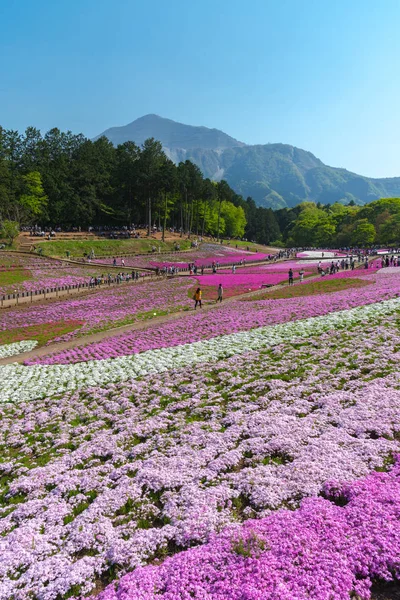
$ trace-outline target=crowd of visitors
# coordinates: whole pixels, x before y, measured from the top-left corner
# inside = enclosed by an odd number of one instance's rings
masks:
[[[115,274],[108,273],[107,275],[102,274],[99,276],[92,276],[89,281],[89,287],[96,287],[105,284],[120,283],[129,281],[138,280],[140,276],[139,271],[132,270],[131,273],[122,272]]]
[[[383,268],[391,266],[395,267],[400,266],[400,256],[390,255],[385,255],[375,260],[375,261],[371,259],[371,255],[368,255],[359,253],[356,257],[352,256],[348,256],[339,260],[332,260],[330,264],[324,265],[319,260],[318,267],[318,271],[321,275],[334,274],[342,270],[354,270],[356,263],[360,265],[362,263],[364,269],[375,268]]]

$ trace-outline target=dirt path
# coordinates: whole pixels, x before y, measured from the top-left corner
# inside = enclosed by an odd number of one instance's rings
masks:
[[[193,312],[193,308],[188,310],[180,310],[173,313],[134,323],[75,338],[69,341],[63,342],[56,342],[49,345],[40,347],[28,352],[0,359],[0,365],[16,363],[21,363],[29,359],[43,356],[81,346],[85,346],[94,342],[98,342],[111,337],[130,331],[139,331],[162,324],[174,321],[189,313]],[[268,288],[260,289],[227,298],[223,300],[223,305],[245,298],[254,297],[255,300],[259,294],[264,294],[283,287],[287,287],[287,283],[282,283]],[[202,309],[198,309],[204,313],[222,306],[213,301],[204,301]],[[320,276],[306,278],[308,282]]]

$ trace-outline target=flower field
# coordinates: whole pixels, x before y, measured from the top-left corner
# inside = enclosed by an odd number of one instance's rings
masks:
[[[289,268],[283,263],[279,263],[279,269],[273,268],[278,265],[265,265],[242,267],[237,269],[233,274],[231,270],[221,268],[215,273],[195,276],[203,291],[203,297],[207,299],[215,299],[217,286],[221,283],[224,291],[224,297],[231,297],[252,291],[261,289],[264,286],[273,286],[283,282],[287,282]],[[306,277],[312,274],[316,274],[316,270],[305,267],[303,270]],[[299,273],[303,266],[297,266],[293,269],[294,279],[298,279]]]
[[[0,322],[0,335],[2,330],[17,330],[54,323],[79,323],[79,327],[52,340],[71,340],[79,331],[80,335],[96,330],[133,322],[147,316],[148,312],[156,314],[189,307],[192,303],[188,296],[188,291],[193,284],[193,279],[181,279],[142,282],[126,286],[102,287],[94,294],[64,299],[47,305],[33,306],[25,310],[12,309],[2,315]]]
[[[60,261],[41,258],[35,255],[30,255],[7,253],[2,252],[0,255],[0,295],[10,294],[17,292],[28,292],[50,288],[88,283],[91,276],[97,276],[101,275],[101,271],[99,267],[81,266],[67,263]]]
[[[345,288],[333,293],[324,294],[322,285],[319,294],[308,296],[298,296],[273,299],[274,292],[271,299],[268,292],[259,300],[253,299],[231,302],[204,313],[198,312],[185,314],[177,321],[150,326],[141,332],[133,331],[108,338],[102,341],[30,360],[30,364],[61,364],[120,357],[156,349],[174,347],[187,343],[198,342],[235,332],[241,332],[268,325],[275,325],[325,315],[330,313],[394,298],[400,293],[400,272],[385,274],[384,270],[362,277],[363,287],[358,284],[353,287]],[[345,271],[325,279],[327,283],[350,273]],[[301,285],[305,291],[309,283],[294,285],[291,290],[295,290]],[[292,324],[290,328],[296,327]]]
[[[207,310],[185,312],[167,323],[146,323],[146,327],[60,352],[32,358],[25,364],[0,365],[0,530],[0,600],[273,600],[370,600],[372,586],[400,575],[400,269],[359,270],[284,287],[245,300],[235,299]],[[100,290],[90,297],[1,313],[2,330],[19,327],[19,332],[64,319],[81,320],[84,331],[143,317],[147,312],[186,309],[195,278],[184,277],[143,283],[131,291]],[[0,347],[0,359],[34,347],[35,342],[28,337]],[[237,273],[249,287],[260,271],[249,267]],[[229,272],[207,277],[236,277]],[[284,264],[282,274],[286,277],[289,262]]]
[[[156,597],[177,598],[199,598],[204,597],[234,600],[240,600],[244,597],[254,600],[291,600],[295,598],[311,598],[318,600],[329,598],[350,598],[350,590],[360,598],[370,597],[371,578],[392,579],[391,570],[399,557],[399,515],[400,471],[397,465],[390,474],[373,474],[361,482],[334,487],[332,499],[313,498],[304,502],[298,512],[282,511],[259,521],[249,520],[243,528],[226,529],[224,533],[204,545],[165,560],[164,565],[141,568],[122,578],[117,592],[113,585],[100,595],[100,600],[151,599]],[[338,495],[347,506],[342,507],[334,505]],[[326,485],[328,495],[332,490]],[[198,590],[207,595],[200,596]]]
[[[125,266],[140,267],[144,268],[149,267],[168,267],[173,266],[181,268],[187,268],[189,263],[194,263],[199,266],[211,266],[213,262],[217,262],[221,265],[244,261],[250,262],[251,260],[260,261],[265,259],[268,255],[264,253],[256,252],[250,252],[243,250],[215,244],[201,244],[200,247],[186,252],[182,251],[168,254],[164,254],[151,253],[146,256],[126,256],[117,258],[117,265],[121,265],[123,258]],[[92,262],[113,265],[113,257],[97,258]]]

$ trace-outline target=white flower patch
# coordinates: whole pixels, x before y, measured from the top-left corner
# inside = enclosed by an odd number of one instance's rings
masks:
[[[367,305],[312,318],[274,325],[217,337],[211,339],[173,347],[150,350],[139,354],[103,360],[92,360],[84,363],[51,365],[39,365],[26,366],[15,364],[0,366],[0,376],[2,383],[0,394],[0,402],[30,400],[90,386],[101,386],[138,377],[207,362],[212,363],[230,356],[273,346],[299,338],[306,338],[318,335],[333,329],[347,327],[388,315],[400,309],[400,299],[396,298],[378,303]]]
[[[31,340],[29,341],[22,341],[8,344],[4,345],[0,345],[0,358],[4,358],[15,355],[32,350],[39,343],[35,340]]]
[[[318,250],[314,251],[305,251],[298,254],[299,257],[304,258],[306,257],[311,258],[334,258],[338,259],[344,257],[344,253],[338,253],[334,251],[327,251]]]

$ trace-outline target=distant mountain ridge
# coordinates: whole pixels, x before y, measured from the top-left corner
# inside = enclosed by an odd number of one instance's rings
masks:
[[[347,203],[352,200],[357,204],[362,205],[382,197],[400,196],[400,177],[377,179],[369,178],[350,172],[345,169],[327,166],[310,152],[285,144],[248,145],[235,139],[219,130],[182,124],[159,116],[150,114],[140,118],[127,125],[108,129],[94,139],[105,136],[115,145],[129,141],[133,141],[140,145],[150,136],[162,142],[165,153],[176,163],[188,159],[197,164],[205,176],[215,180],[226,179],[234,190],[245,197],[251,196],[258,205],[274,208],[292,207],[305,200],[309,200],[326,204],[336,202]]]

